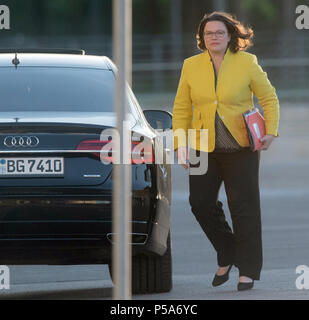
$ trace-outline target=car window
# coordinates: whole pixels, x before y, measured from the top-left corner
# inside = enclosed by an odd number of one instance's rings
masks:
[[[136,119],[138,119],[140,123],[145,123],[145,118],[143,114],[143,112],[132,90],[128,85],[127,91],[128,95],[129,103],[131,110],[131,111],[134,115]]]
[[[114,85],[115,81],[114,74],[109,70],[85,68],[40,67],[0,67],[0,111],[49,111],[110,112],[114,112]]]

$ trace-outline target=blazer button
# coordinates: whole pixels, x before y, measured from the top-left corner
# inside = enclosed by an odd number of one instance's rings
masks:
[[[214,104],[217,104],[218,103],[216,99],[214,102]]]

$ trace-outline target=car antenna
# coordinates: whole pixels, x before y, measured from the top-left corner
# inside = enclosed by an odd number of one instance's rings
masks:
[[[17,68],[17,67],[20,62],[18,58],[17,57],[17,53],[15,53],[15,57],[12,61],[12,62],[15,66],[16,70]]]

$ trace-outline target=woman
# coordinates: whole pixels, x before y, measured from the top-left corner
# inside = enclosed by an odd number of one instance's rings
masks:
[[[246,28],[231,15],[223,12],[215,12],[204,16],[199,25],[197,37],[198,46],[203,52],[185,60],[175,100],[173,112],[174,147],[179,162],[184,168],[188,168],[187,160],[189,160],[187,145],[188,128],[197,130],[195,141],[190,138],[191,154],[198,157],[208,156],[208,168],[206,173],[195,175],[189,174],[190,202],[192,211],[217,253],[218,268],[212,283],[214,287],[220,285],[228,280],[232,264],[239,269],[238,291],[252,289],[255,280],[259,280],[262,264],[261,218],[258,175],[259,171],[260,150],[267,150],[278,133],[279,113],[279,104],[275,90],[269,81],[266,74],[258,64],[256,56],[245,51],[252,43],[253,32],[251,28]],[[263,145],[261,149],[255,152],[251,151],[245,125],[242,114],[253,106],[253,94],[257,97],[264,113],[266,134],[262,139]],[[224,184],[233,226],[233,233],[227,222],[218,195],[222,182]],[[187,134],[182,138],[174,132],[180,128]],[[199,133],[201,128],[208,130],[208,137]],[[190,169],[199,165],[189,163]]]

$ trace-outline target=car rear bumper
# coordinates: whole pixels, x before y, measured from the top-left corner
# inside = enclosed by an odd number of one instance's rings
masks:
[[[111,192],[107,192],[103,195],[81,196],[58,196],[48,197],[44,196],[0,197],[0,263],[5,264],[78,264],[107,263],[111,260],[112,236],[112,197]],[[163,254],[166,248],[165,244],[168,225],[165,220],[160,223],[162,219],[157,219],[157,200],[152,198],[148,190],[133,191],[132,204],[132,254]]]

